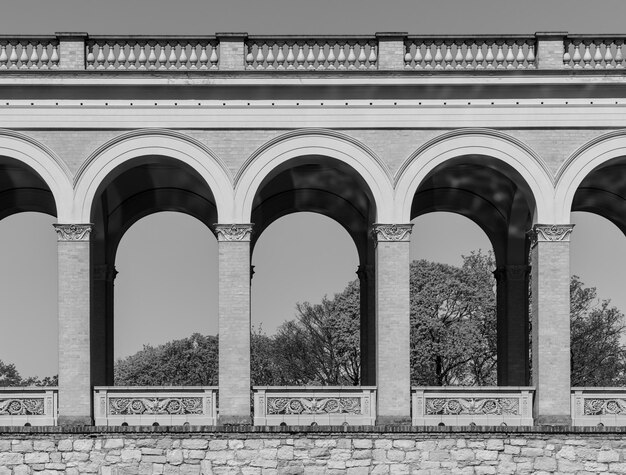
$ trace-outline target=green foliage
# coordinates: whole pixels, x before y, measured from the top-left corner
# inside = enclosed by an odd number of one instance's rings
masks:
[[[424,260],[414,261],[410,264],[411,376],[412,384],[425,385],[484,385],[495,384],[496,374],[496,301],[494,290],[495,280],[492,273],[494,266],[493,255],[479,252],[464,257],[462,268]]]
[[[174,340],[158,346],[144,345],[144,348],[135,354],[116,362],[114,370],[114,380],[116,385],[137,386],[198,385],[218,385],[218,336],[205,336],[195,333],[189,337],[178,340]]]
[[[598,301],[595,287],[585,288],[578,276],[572,276],[570,283],[571,345],[571,368],[572,386],[623,386],[626,382],[626,349],[621,343],[621,336],[626,326],[624,322],[624,315],[615,307],[609,307],[611,301],[607,300]]]
[[[58,386],[58,376],[56,375],[51,377],[47,376],[42,379],[35,377],[22,378],[14,364],[7,364],[0,361],[0,387],[7,387],[16,386],[20,387],[31,386],[38,386],[42,387],[47,386]]]

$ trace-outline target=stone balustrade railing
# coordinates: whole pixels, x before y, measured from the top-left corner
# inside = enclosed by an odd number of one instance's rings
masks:
[[[246,42],[246,69],[263,70],[334,70],[377,69],[377,43],[374,37],[369,38],[361,37],[313,37],[309,38],[293,37],[286,37],[280,38],[259,36],[250,38]]]
[[[196,387],[129,387],[94,387],[94,413],[95,425],[110,426],[139,425],[217,425],[217,409],[216,404],[217,388],[200,386]]]
[[[413,387],[412,392],[412,424],[416,426],[462,426],[479,425],[496,426],[500,425],[513,426],[529,426],[533,425],[532,413],[534,388],[530,387]]]
[[[376,420],[376,388],[367,386],[343,386],[339,387],[325,386],[284,386],[280,387],[266,386],[253,387],[254,395],[254,425],[374,425]]]
[[[58,33],[54,36],[0,36],[0,70],[34,70],[59,69],[63,70],[196,71],[337,71],[405,70],[431,72],[496,70],[501,72],[522,70],[615,69],[624,68],[623,48],[626,35],[569,35],[564,32],[527,35],[416,36],[405,33],[378,33],[372,36],[250,36],[245,33],[219,33],[214,36],[190,37],[160,36],[90,36],[85,33]]]
[[[471,70],[494,69],[535,69],[535,46],[536,40],[534,36],[510,36],[502,38],[488,36],[460,37],[416,37],[410,36],[405,41],[405,55],[404,60],[406,69],[429,70]]]
[[[39,70],[57,68],[59,61],[59,43],[56,37],[40,36],[33,36],[29,37],[10,38],[4,37],[0,38],[0,70],[24,69]]]
[[[578,35],[576,36],[568,36],[565,41],[563,61],[566,68],[583,69],[620,69],[624,68],[624,57],[623,46],[626,39],[626,35],[596,36]]]
[[[626,388],[606,387],[576,387],[572,388],[571,401],[572,425],[577,426],[626,426]]]
[[[58,389],[55,387],[0,387],[0,426],[51,426],[56,425],[58,408]]]

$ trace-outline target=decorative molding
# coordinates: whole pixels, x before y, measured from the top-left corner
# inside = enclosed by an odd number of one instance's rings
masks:
[[[214,227],[219,241],[248,241],[250,240],[253,224],[215,224]]]
[[[573,224],[552,225],[544,224],[535,224],[530,232],[531,242],[531,247],[533,247],[539,242],[569,242],[569,238],[574,226]]]
[[[626,398],[584,398],[584,404],[583,415],[626,415]]]
[[[147,414],[153,415],[162,414],[203,414],[204,410],[203,397],[149,397],[131,398],[128,397],[124,398],[109,398],[109,415],[124,415]]]
[[[506,266],[498,267],[493,273],[493,274],[497,282],[505,282],[522,281],[526,279],[530,272],[530,266],[526,265],[504,265]]]
[[[520,415],[519,398],[426,398],[425,403],[425,415]]]
[[[408,242],[410,240],[410,236],[413,224],[381,224],[377,223],[372,226],[372,233],[377,243],[378,242],[399,242],[404,241]]]
[[[0,416],[10,415],[11,416],[36,415],[44,415],[44,398],[10,398],[6,399],[0,399]]]
[[[295,414],[299,415],[310,414],[362,414],[361,401],[361,397],[330,397],[326,398],[308,397],[267,397],[267,415]]]
[[[113,282],[117,276],[118,272],[115,267],[115,266],[107,264],[103,264],[101,265],[97,265],[93,267],[94,271],[93,276],[94,280],[98,281],[102,281]]]
[[[53,224],[58,237],[58,241],[83,241],[88,242],[89,240],[90,234],[93,228],[93,224]]]

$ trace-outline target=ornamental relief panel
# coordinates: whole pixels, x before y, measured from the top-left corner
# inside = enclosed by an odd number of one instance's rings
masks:
[[[44,406],[44,398],[10,398],[8,399],[0,399],[0,416],[7,415],[11,416],[32,415],[45,415]]]
[[[520,407],[518,398],[426,398],[425,403],[425,409],[424,413],[427,415],[521,415]]]
[[[361,397],[331,397],[327,398],[305,397],[267,397],[267,415],[281,415],[294,414],[298,415],[329,414],[363,414],[364,412],[361,406]]]
[[[531,246],[535,246],[539,242],[568,242],[570,238],[570,235],[573,229],[574,225],[567,224],[561,225],[552,225],[538,224],[533,226],[533,228],[530,232],[531,242]]]
[[[622,398],[595,398],[593,399],[585,399],[584,402],[583,415],[626,415],[626,399]]]
[[[249,241],[251,235],[253,224],[215,224],[215,231],[217,235],[219,241]]]
[[[53,224],[58,237],[58,241],[89,241],[90,234],[93,227],[93,224]]]
[[[157,415],[204,414],[203,397],[144,397],[130,398],[109,398],[108,403],[109,415]]]
[[[394,242],[409,241],[411,232],[413,225],[411,224],[374,224],[372,228],[372,234],[377,242],[389,241]]]

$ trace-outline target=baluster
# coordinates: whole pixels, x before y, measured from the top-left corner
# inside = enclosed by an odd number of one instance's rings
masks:
[[[246,68],[251,69],[253,68],[254,56],[253,51],[254,45],[249,43],[248,48],[248,52],[245,59],[246,61]]]
[[[474,60],[473,49],[475,43],[473,42],[468,42],[465,57],[465,68],[468,69],[473,69],[476,67],[473,63]],[[480,47],[478,47],[478,51],[480,51]]]
[[[432,69],[433,67],[432,63],[433,59],[433,57],[431,49],[433,45],[434,44],[429,44],[425,43],[426,51],[424,58],[425,65],[425,69]]]
[[[409,69],[413,67],[414,56],[411,52],[411,45],[406,43],[405,47],[405,51],[404,60],[405,68]]]
[[[422,54],[422,43],[416,43],[416,47],[414,59],[416,69],[422,69],[424,66],[423,62],[424,58]]]
[[[98,46],[94,44],[88,45],[86,60],[87,65],[87,69],[94,69],[95,67],[95,60],[94,49]]]
[[[524,50],[525,41],[521,40],[517,43],[517,45],[518,49],[516,58],[517,66],[518,69],[524,69],[525,67],[524,63],[525,59]]]
[[[601,54],[601,50],[603,43],[602,41],[599,42],[594,44],[595,51],[594,52],[593,59],[595,68],[598,69],[603,68],[602,59],[603,59],[603,55]]]
[[[571,66],[571,55],[569,51],[570,46],[571,45],[566,43],[564,51],[563,59],[563,63],[565,68],[570,68]]]
[[[217,46],[213,44],[211,44],[211,54],[209,60],[211,64],[211,69],[217,69],[218,67],[218,60],[219,60],[217,52]]]
[[[315,69],[315,63],[314,46],[318,43],[314,43],[312,44],[308,44],[308,53],[306,59],[307,69]]]
[[[339,45],[339,54],[337,59],[338,63],[338,69],[346,69],[346,67],[345,62],[346,64],[345,44],[341,45]]]
[[[8,43],[11,49],[11,51],[9,59],[11,63],[10,69],[16,69],[17,67],[18,56],[17,53],[17,45],[12,43]]]
[[[129,50],[128,59],[128,69],[134,70],[137,66],[136,67],[137,58],[136,60],[135,50],[136,42],[129,42],[128,45]]]
[[[527,66],[528,69],[534,69],[535,67],[535,59],[534,48],[534,44],[530,43],[528,45],[528,51],[526,56]]]
[[[441,64],[443,60],[443,56],[441,50],[441,43],[437,41],[436,46],[436,50],[434,58],[435,62],[435,69],[443,69],[443,67]]]
[[[42,48],[40,60],[41,62],[41,67],[47,69],[49,66],[49,58],[47,50],[48,48],[48,44],[42,44]]]
[[[156,69],[156,66],[157,58],[155,50],[156,46],[156,43],[152,42],[149,43],[150,48],[150,52],[148,56],[149,68],[150,69]]]
[[[167,58],[165,50],[165,45],[157,43],[154,45],[155,50],[157,45],[159,49],[159,54],[157,58],[157,64],[153,65],[158,69],[163,69],[167,68]],[[155,55],[156,54],[156,50],[155,51]]]
[[[476,69],[479,70],[485,69],[484,61],[485,61],[484,55],[483,52],[483,48],[485,44],[484,42],[477,42],[476,45],[477,45],[476,62]]]
[[[284,62],[285,64],[284,46],[285,45],[277,42],[276,44],[278,49],[277,50],[276,62],[277,64],[277,69],[281,69],[279,70],[285,69]]]
[[[446,52],[444,58],[445,65],[444,69],[453,69],[452,63],[453,59],[452,52],[451,53],[452,44],[449,40],[445,42]]]
[[[317,65],[318,69],[325,69],[326,65],[325,64],[326,59],[324,51],[324,49],[326,45],[325,43],[319,45],[317,61]]]
[[[304,43],[298,43],[296,46],[298,49],[297,57],[296,60],[298,64],[297,69],[305,69],[304,64],[305,60],[304,51]]]
[[[3,42],[0,46],[0,69],[7,69],[8,57],[6,50],[6,44],[7,43]]]
[[[574,68],[581,68],[580,63],[582,59],[582,56],[580,52],[580,44],[582,44],[578,41],[577,40],[574,44],[574,54],[572,58],[572,59],[574,63]]]
[[[108,48],[107,63],[107,69],[115,69],[115,60],[114,47],[115,43],[111,44],[107,44]]]
[[[120,43],[119,46],[119,53],[117,59],[117,64],[119,69],[126,69],[126,57],[125,48],[127,47],[128,43]],[[132,51],[132,46],[130,46],[130,47]]]
[[[21,44],[21,48],[20,63],[20,68],[23,69],[28,68],[28,60],[29,58],[27,52],[28,46],[31,44],[29,43],[25,44]]]
[[[146,67],[147,57],[145,51],[146,44],[143,42],[140,46],[140,51],[138,59],[139,65],[139,69],[146,69]]]
[[[201,46],[201,52],[199,60],[200,62],[200,69],[207,69],[207,64],[209,60],[206,50],[206,44],[202,43]],[[192,67],[193,69],[193,64]]]
[[[173,44],[170,44],[170,53],[168,58],[167,61],[169,64],[169,69],[176,69],[177,67],[177,60],[176,49],[177,45]],[[184,67],[182,63],[181,64],[181,68]],[[183,48],[182,44],[180,48]]]
[[[294,69],[294,64],[295,58],[293,50],[294,43],[289,43],[288,46],[287,62],[288,64],[287,69]]]
[[[623,64],[623,55],[622,50],[623,40],[616,40],[616,47],[615,62],[615,66],[617,69],[621,69],[624,67]]]
[[[359,54],[357,60],[359,64],[358,65],[359,69],[365,69],[367,68],[366,63],[367,61],[367,57],[365,53],[365,45],[361,43],[360,45],[359,43]]]
[[[266,45],[265,43],[262,43],[258,45],[257,49],[256,64],[256,68],[259,69],[269,69],[269,64],[265,66],[265,60],[264,49]]]
[[[462,69],[464,68],[463,63],[464,58],[462,50],[465,43],[464,41],[459,41],[461,42],[456,43],[456,53],[454,61],[455,61],[455,68],[458,69]]]
[[[327,59],[328,63],[328,69],[332,69],[332,70],[336,69],[335,62],[336,64],[336,59],[334,49],[335,51],[335,43],[329,43],[329,50]]]
[[[370,50],[368,60],[369,64],[369,68],[376,69],[377,57],[376,51],[376,47],[375,43],[370,43]]]
[[[584,68],[591,68],[591,64],[590,63],[592,59],[592,56],[590,52],[590,44],[591,42],[589,40],[584,42],[585,44],[585,51],[583,55]]]
[[[493,69],[494,67],[494,55],[492,49],[492,44],[488,44],[487,53],[485,57],[486,67],[488,69]]]
[[[609,40],[608,39],[605,43],[605,52],[603,60],[604,60],[604,64],[606,69],[612,69],[614,68],[612,51],[611,51],[613,44],[614,43]]]
[[[352,44],[349,44],[349,53],[347,58],[348,64],[348,69],[355,69],[356,56],[354,52],[354,44],[350,43]]]
[[[267,55],[266,59],[267,69],[274,69],[275,57],[274,58],[273,46],[275,46],[271,43],[268,43],[267,48]]]
[[[509,42],[506,45],[508,50],[506,55],[505,60],[507,64],[505,69],[514,69],[515,67],[513,64],[515,60],[515,56],[513,53],[513,48],[515,43]],[[523,54],[522,56],[522,62],[523,60]]]
[[[33,47],[32,48],[31,55],[29,59],[29,65],[31,69],[39,69],[39,58],[37,50],[40,44],[36,43],[31,46]]]
[[[504,67],[503,63],[505,59],[505,57],[503,53],[503,47],[502,43],[497,43],[498,48],[496,56],[497,69],[503,69]]]
[[[55,43],[52,48],[52,53],[50,59],[53,68],[55,68],[58,66],[59,60],[58,47]]]
[[[185,69],[189,67],[191,69],[197,69],[198,58],[196,49],[197,45],[193,45],[190,43],[185,44],[187,45],[182,44],[180,45],[181,49],[179,63],[181,69]],[[189,58],[187,58],[187,47],[191,48]]]
[[[98,53],[96,59],[98,63],[97,69],[103,69],[105,68],[104,64],[105,62],[104,49],[104,45],[97,45],[98,47]]]

